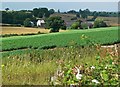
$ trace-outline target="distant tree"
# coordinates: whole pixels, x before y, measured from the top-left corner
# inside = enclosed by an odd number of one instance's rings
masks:
[[[87,18],[90,14],[90,10],[88,9],[83,10],[83,12],[80,8],[79,13],[81,18]]]
[[[49,17],[46,21],[46,26],[49,28],[51,28],[51,31],[49,32],[59,32],[59,30],[63,25],[64,27],[65,22],[64,24],[64,20],[62,20],[62,18],[58,16],[53,16],[55,17]]]
[[[13,13],[4,11],[2,11],[2,23],[11,24],[13,24],[13,21],[14,17]]]
[[[47,19],[50,15],[50,13],[48,12],[47,13],[46,11],[45,16]]]
[[[43,13],[41,12],[39,12],[37,16],[37,17],[42,18],[43,18]]]
[[[75,22],[71,25],[71,29],[78,29],[80,27],[79,22]]]
[[[49,17],[50,15],[49,10],[48,12],[48,8],[39,8],[39,10],[43,15],[43,17]]]
[[[6,11],[11,10],[9,8],[5,8]]]
[[[81,25],[82,21],[83,20],[79,20],[75,21],[80,23],[78,24]]]
[[[55,10],[54,9],[50,9],[49,12],[51,14],[55,13]]]
[[[93,13],[93,17],[92,20],[94,21],[98,16],[99,15],[98,12],[94,11]]]
[[[60,10],[58,8],[58,13],[60,13]]]
[[[71,10],[66,13],[76,14],[77,12],[74,10]]]
[[[88,29],[88,24],[86,23],[82,23],[81,26],[82,29]]]
[[[80,29],[81,27],[81,25],[82,21],[80,20],[78,20],[71,25],[71,29]]]
[[[82,10],[80,8],[79,13],[82,14]]]
[[[97,28],[103,27],[107,27],[107,24],[101,19],[96,19],[94,22],[94,27]]]
[[[29,18],[26,18],[24,22],[24,26],[27,27],[31,27],[32,26]]]
[[[80,18],[80,14],[78,12],[76,15],[77,18]]]
[[[90,10],[88,9],[86,9],[84,10],[87,15],[91,14],[90,13]]]
[[[33,14],[36,18],[37,17],[39,13],[39,9],[38,8],[34,8],[33,10]]]
[[[39,18],[45,17],[49,17],[50,15],[50,13],[47,8],[34,8],[32,13],[34,13],[32,14],[36,17],[41,17]]]
[[[86,18],[86,16],[85,12],[80,9],[79,12],[81,18]]]
[[[20,11],[16,11],[12,13],[13,17],[13,20],[14,24],[22,24],[23,25],[24,20],[27,18],[31,19],[32,18],[32,14],[30,13]]]
[[[59,29],[66,30],[67,27],[65,23],[64,22],[63,26],[59,27],[61,28]]]

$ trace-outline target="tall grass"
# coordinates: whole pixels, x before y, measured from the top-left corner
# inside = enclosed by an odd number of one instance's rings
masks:
[[[73,64],[83,64],[87,63],[89,65],[94,65],[96,63],[95,56],[96,52],[94,47],[89,47],[81,48],[83,47],[78,47],[70,46],[72,47],[62,48],[58,48],[47,50],[32,50],[28,52],[22,53],[22,55],[17,55],[14,51],[12,55],[7,55],[6,53],[3,57],[2,68],[3,77],[2,75],[3,80],[3,84],[6,85],[49,85],[50,81],[50,77],[53,76],[56,71],[58,66],[58,62],[62,61],[67,62],[70,60],[71,60]]]

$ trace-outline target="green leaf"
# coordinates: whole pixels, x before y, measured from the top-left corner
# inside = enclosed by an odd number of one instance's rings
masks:
[[[100,58],[100,56],[98,56],[97,55],[96,60],[99,60]]]
[[[107,70],[104,70],[100,73],[103,80],[106,81],[110,78],[109,77],[106,71]]]
[[[113,60],[111,59],[110,58],[109,63],[112,64]]]

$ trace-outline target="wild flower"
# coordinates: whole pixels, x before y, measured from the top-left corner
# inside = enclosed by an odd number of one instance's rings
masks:
[[[95,69],[95,66],[91,66],[91,69]]]
[[[80,69],[79,71],[78,67],[75,67],[77,70],[76,78],[79,80],[81,80],[82,76],[82,74],[80,74]]]
[[[77,73],[76,78],[79,80],[81,80],[82,76],[82,74]]]
[[[97,84],[100,83],[98,80],[94,79],[91,81]]]
[[[108,67],[108,65],[106,65],[105,68],[106,70]]]
[[[118,80],[119,76],[118,73],[117,75],[116,73],[115,76]]]

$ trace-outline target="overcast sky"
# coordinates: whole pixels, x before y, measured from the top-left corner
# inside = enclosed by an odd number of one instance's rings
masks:
[[[3,2],[116,2],[120,1],[120,0],[0,0]]]
[[[61,12],[67,11],[72,9],[74,10],[85,9],[87,8],[91,10],[92,11],[112,11],[117,12],[118,10],[118,2],[2,2],[2,9],[5,9],[7,7],[11,9],[9,10],[24,10],[28,9],[26,10],[30,9],[30,10],[34,8],[39,8],[46,7],[50,9],[51,8],[55,9],[57,11],[59,8]]]

